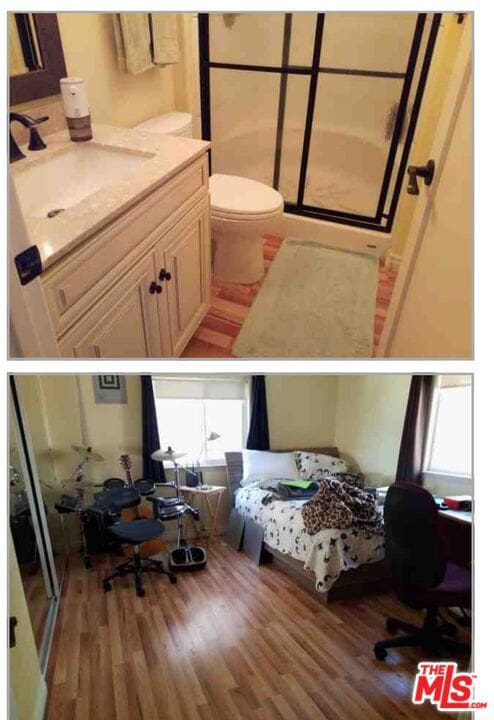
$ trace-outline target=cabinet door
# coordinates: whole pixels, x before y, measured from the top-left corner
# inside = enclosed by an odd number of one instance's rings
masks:
[[[164,237],[157,247],[157,273],[168,273],[167,279],[162,281],[165,292],[159,297],[160,316],[164,316],[162,320],[162,327],[168,318],[173,355],[179,356],[204,316],[208,308],[210,293],[210,239],[209,198],[198,204],[185,221],[178,224]],[[168,313],[164,312],[166,302]]]
[[[150,292],[151,283],[156,280],[156,275],[153,255],[149,254],[122,278],[106,296],[90,310],[60,342],[62,356],[116,358],[160,357],[162,352],[157,295]]]

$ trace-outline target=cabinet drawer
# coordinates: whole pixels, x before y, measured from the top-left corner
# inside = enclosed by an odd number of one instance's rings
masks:
[[[183,170],[179,174],[99,232],[68,256],[42,275],[42,281],[55,330],[58,335],[69,327],[99,295],[105,292],[147,248],[153,241],[152,232],[161,225],[163,229],[172,225],[208,191],[208,173],[207,156],[203,156]]]

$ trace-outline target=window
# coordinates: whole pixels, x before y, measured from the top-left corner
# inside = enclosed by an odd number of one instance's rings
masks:
[[[444,375],[438,377],[434,393],[429,428],[425,467],[425,472],[466,478],[470,478],[472,474],[472,396],[471,377],[467,375]]]
[[[238,450],[244,446],[247,428],[247,403],[248,383],[246,378],[180,378],[156,376],[153,380],[160,443],[162,448],[170,446],[177,452],[183,452],[187,455],[180,460],[180,464],[209,465],[224,464],[224,452]]]

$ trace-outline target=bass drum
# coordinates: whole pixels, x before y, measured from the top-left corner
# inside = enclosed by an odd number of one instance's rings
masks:
[[[142,478],[137,480],[133,483],[134,488],[138,491],[141,496],[148,496],[154,494],[156,487],[154,481]]]

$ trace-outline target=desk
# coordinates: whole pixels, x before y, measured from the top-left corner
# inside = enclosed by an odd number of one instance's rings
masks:
[[[472,524],[472,511],[465,511],[453,510],[447,509],[449,510],[440,510],[439,513],[440,516],[465,524],[470,525]]]
[[[214,537],[218,535],[216,527],[219,509],[222,497],[227,488],[224,486],[209,485],[205,487],[201,486],[192,487],[184,486],[179,486],[179,494],[183,495],[189,504],[193,506],[196,499],[199,496],[204,498],[204,503],[201,503],[201,509],[205,507],[207,511],[210,522],[210,527],[206,543],[207,548]],[[215,497],[215,504],[211,503]]]
[[[473,559],[472,554],[472,532],[473,524],[471,511],[439,510],[439,523],[441,535],[444,541],[448,560],[452,561],[464,567],[470,567]]]

